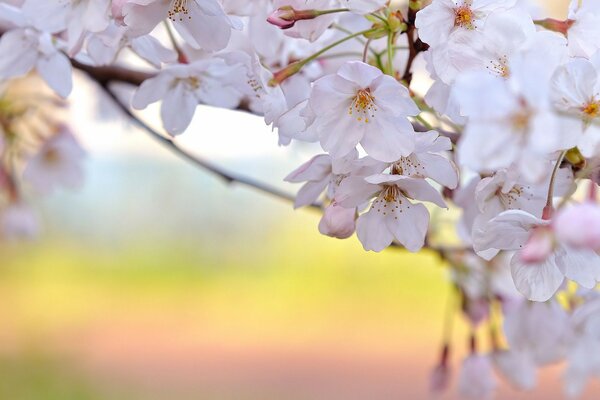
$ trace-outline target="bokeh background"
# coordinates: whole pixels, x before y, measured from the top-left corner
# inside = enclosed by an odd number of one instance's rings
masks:
[[[43,235],[34,243],[5,243],[0,246],[0,399],[429,399],[428,377],[439,355],[450,287],[445,267],[435,255],[425,252],[415,255],[394,249],[378,254],[364,252],[355,238],[340,242],[317,234],[318,215],[310,211],[293,211],[290,204],[241,186],[230,186],[175,157],[122,118],[98,97],[98,93],[80,77],[72,101],[72,119],[80,138],[89,152],[86,185],[77,193],[61,192],[35,203],[44,225]],[[297,188],[281,183],[282,178],[313,152],[309,147],[278,148],[276,136],[255,116],[202,107],[180,144],[228,170],[257,177],[291,192]],[[539,390],[518,394],[503,382],[498,393],[501,399],[562,399],[560,365],[544,370]],[[455,341],[452,363],[455,374],[466,347],[466,324],[457,316],[453,333]],[[584,398],[595,399],[600,396],[600,385],[590,386]],[[157,108],[150,108],[143,116],[158,126]],[[565,9],[551,8],[552,15],[563,16]],[[443,398],[457,398],[453,387]],[[562,1],[545,3],[554,8]]]

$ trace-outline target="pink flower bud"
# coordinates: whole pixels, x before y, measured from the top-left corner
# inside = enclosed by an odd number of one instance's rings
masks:
[[[584,203],[572,206],[563,209],[558,213],[554,222],[554,228],[558,240],[568,245],[579,248],[588,248],[594,250],[600,250],[600,205],[590,202]]]
[[[111,12],[113,17],[115,21],[116,22],[121,25],[124,25],[124,20],[123,9],[124,5],[129,1],[127,0],[112,0],[111,5]]]
[[[333,202],[326,208],[319,224],[319,230],[321,234],[341,239],[349,238],[355,231],[355,226],[356,208],[345,208]]]
[[[288,29],[294,26],[296,22],[300,20],[304,20],[313,19],[322,14],[315,10],[296,10],[290,6],[285,6],[279,8],[271,13],[267,19],[268,22],[282,29]]]
[[[543,262],[545,260],[553,253],[555,245],[554,234],[551,228],[545,226],[541,226],[533,229],[529,238],[526,244],[520,253],[520,257],[523,262],[527,264],[531,264]]]
[[[430,376],[430,388],[431,392],[436,393],[441,393],[445,392],[448,388],[450,383],[451,373],[450,368],[446,365],[440,364],[433,369]]]

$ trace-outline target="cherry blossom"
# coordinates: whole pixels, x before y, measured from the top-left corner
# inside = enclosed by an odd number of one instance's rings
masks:
[[[174,65],[164,69],[156,76],[145,81],[137,90],[131,104],[138,109],[144,109],[151,103],[162,100],[161,113],[164,128],[172,135],[181,134],[188,127],[199,104],[206,104],[229,108],[237,107],[243,95],[238,88],[242,87],[238,80],[243,79],[243,65],[228,65],[223,59],[213,58],[211,59],[199,60],[189,64]]]
[[[85,152],[78,143],[68,128],[64,127],[55,134],[43,145],[41,149],[28,160],[23,175],[24,179],[28,182],[38,191],[42,193],[48,193],[58,186],[63,186],[69,188],[79,188],[83,183],[84,174],[83,176],[82,162],[85,157]]]
[[[409,155],[415,148],[414,130],[406,117],[419,114],[419,110],[411,99],[406,88],[389,76],[385,75],[378,69],[360,62],[348,62],[335,74],[326,76],[316,81],[312,90],[309,101],[311,109],[320,111],[312,123],[319,136],[322,147],[334,157],[343,157],[349,153],[360,143],[370,156],[381,161],[394,161]]]

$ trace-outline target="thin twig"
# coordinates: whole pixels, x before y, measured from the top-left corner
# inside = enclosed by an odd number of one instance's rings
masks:
[[[249,177],[232,173],[193,154],[179,146],[174,140],[161,134],[143,122],[131,112],[128,106],[124,104],[108,85],[100,85],[104,91],[114,102],[116,106],[140,128],[175,154],[183,158],[197,166],[216,176],[228,184],[240,184],[291,202],[296,201],[294,196],[272,186]],[[309,206],[321,211],[322,206],[316,203]]]

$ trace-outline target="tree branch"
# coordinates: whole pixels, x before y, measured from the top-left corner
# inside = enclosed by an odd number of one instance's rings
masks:
[[[129,108],[111,89],[108,84],[98,81],[101,87],[104,91],[113,101],[116,106],[139,127],[155,140],[162,144],[172,152],[193,164],[203,169],[222,180],[227,184],[232,184],[236,183],[253,188],[259,191],[293,203],[296,197],[279,189],[249,177],[232,173],[197,156],[182,148],[172,139],[161,134],[146,124],[133,114]],[[314,203],[309,206],[312,208],[322,210],[322,205]]]

